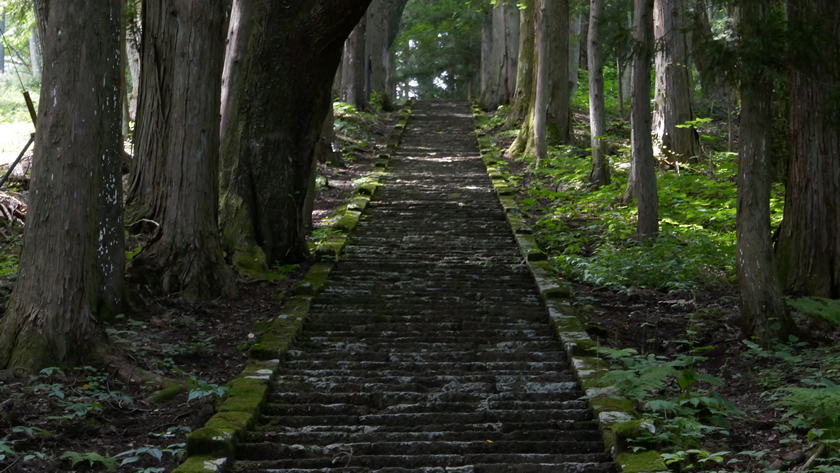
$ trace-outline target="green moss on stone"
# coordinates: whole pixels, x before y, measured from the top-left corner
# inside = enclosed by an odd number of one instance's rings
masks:
[[[302,296],[313,296],[318,294],[326,284],[332,266],[332,262],[318,262],[310,268],[303,280],[295,284],[292,289],[295,295]]]
[[[520,235],[516,235],[517,244],[523,257],[529,262],[546,261],[547,257],[546,255],[539,247],[534,236],[530,235]]]
[[[224,471],[224,468],[228,461],[226,457],[221,457],[206,455],[198,455],[194,456],[191,456],[177,468],[172,473],[207,473]]]
[[[150,400],[155,403],[160,403],[168,401],[172,399],[182,392],[184,391],[184,387],[179,383],[174,381],[167,383],[166,387],[156,392],[151,395]]]
[[[602,412],[611,411],[624,412],[635,416],[636,412],[631,401],[628,399],[621,397],[605,397],[603,398],[594,399],[590,401],[590,406],[596,416]],[[631,421],[614,424],[612,426],[613,431],[615,434],[617,426],[637,421]]]
[[[335,224],[333,228],[337,230],[344,231],[348,232],[353,230],[358,223],[361,216],[361,212],[356,210],[350,210],[348,209],[343,217]],[[366,194],[369,196],[372,195],[372,191],[370,194]]]
[[[375,192],[377,187],[377,183],[368,183],[361,185],[358,190],[358,193],[361,195],[373,196]]]
[[[651,451],[636,453],[625,452],[618,455],[616,459],[616,464],[622,473],[642,473],[664,471],[668,471],[658,451]]]
[[[219,410],[219,412],[238,412],[258,415],[265,401],[268,390],[267,380],[260,379],[256,379],[249,377],[255,375],[240,375],[231,382],[231,389],[227,394],[225,400]]]
[[[316,254],[321,260],[330,259],[334,260],[338,258],[345,247],[346,241],[346,236],[334,236],[326,242],[318,247]]]
[[[265,279],[269,270],[266,261],[266,256],[262,249],[258,245],[254,245],[247,249],[241,249],[234,251],[232,261],[234,269],[240,274],[246,277],[254,279]]]

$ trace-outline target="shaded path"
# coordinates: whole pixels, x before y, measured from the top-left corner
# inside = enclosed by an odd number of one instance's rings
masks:
[[[541,303],[533,279],[516,254],[514,239],[476,148],[471,114],[467,103],[417,103],[398,152],[392,158],[390,172],[345,248],[345,254],[331,274],[327,288],[315,299],[303,339],[280,372],[262,424],[238,450],[237,472],[275,471],[416,472],[593,472],[613,470],[596,428],[561,347],[548,327],[548,314]]]

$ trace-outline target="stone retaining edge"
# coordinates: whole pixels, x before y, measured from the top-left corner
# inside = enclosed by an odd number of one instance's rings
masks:
[[[597,344],[588,334],[581,316],[572,304],[573,294],[571,285],[558,277],[555,269],[548,260],[547,256],[539,247],[514,197],[514,192],[510,187],[501,170],[496,165],[499,160],[491,139],[478,126],[478,119],[483,113],[477,105],[473,104],[472,109],[476,124],[475,132],[482,160],[504,210],[524,263],[528,266],[539,289],[540,295],[549,311],[549,322],[568,355],[574,372],[596,418],[605,445],[622,473],[643,473],[668,471],[658,451],[650,450],[638,453],[627,449],[627,440],[636,437],[642,427],[631,401],[620,395],[613,387],[603,387],[599,381],[609,370],[609,365],[591,351]]]
[[[324,288],[330,272],[344,249],[348,235],[355,227],[378,187],[382,185],[380,179],[386,175],[392,152],[397,149],[410,116],[413,101],[409,101],[399,113],[399,119],[387,141],[386,152],[379,155],[366,184],[361,186],[346,207],[344,214],[333,226],[337,234],[315,249],[316,261],[301,281],[295,284],[292,289],[293,297],[287,300],[280,314],[269,322],[268,328],[250,348],[250,359],[240,374],[228,383],[230,389],[213,417],[201,428],[187,435],[187,459],[172,473],[224,473],[229,471],[235,458],[237,445],[243,434],[256,423],[264,406],[270,383],[276,376],[280,362],[301,330],[310,309],[311,300]]]

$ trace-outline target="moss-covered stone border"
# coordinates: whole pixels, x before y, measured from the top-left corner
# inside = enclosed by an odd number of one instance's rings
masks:
[[[573,305],[573,295],[571,285],[559,277],[545,254],[539,247],[514,197],[514,193],[497,164],[501,159],[494,148],[491,137],[480,130],[477,124],[482,112],[477,105],[473,105],[473,114],[476,119],[476,137],[482,160],[500,201],[524,262],[529,268],[549,313],[549,322],[568,355],[580,385],[586,394],[590,408],[598,421],[605,449],[611,453],[621,473],[639,473],[668,471],[658,451],[652,450],[636,453],[626,448],[626,439],[638,436],[642,427],[631,401],[621,396],[616,389],[604,386],[599,381],[609,370],[609,366],[591,351],[596,344],[585,331],[585,323]]]
[[[343,215],[332,227],[335,235],[315,249],[316,261],[301,281],[292,287],[293,297],[287,300],[280,314],[269,321],[268,326],[250,348],[250,360],[239,375],[228,383],[230,389],[215,414],[205,425],[187,436],[187,459],[172,473],[203,473],[212,472],[223,473],[229,471],[236,454],[237,444],[258,419],[265,404],[270,382],[275,378],[280,363],[301,331],[311,306],[311,301],[326,285],[330,273],[345,247],[348,235],[355,227],[381,183],[380,179],[387,174],[392,151],[397,148],[409,119],[413,102],[409,102],[399,113],[399,119],[387,144],[388,152],[379,155],[373,170],[346,207]]]

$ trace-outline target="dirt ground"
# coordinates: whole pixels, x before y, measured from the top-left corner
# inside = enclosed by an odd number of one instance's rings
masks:
[[[173,470],[183,458],[186,433],[201,427],[213,415],[219,387],[238,374],[246,361],[248,342],[259,338],[258,323],[267,321],[277,314],[290,287],[305,274],[310,263],[281,268],[280,277],[271,281],[238,281],[238,297],[234,299],[214,299],[195,304],[185,304],[172,297],[152,298],[143,310],[126,314],[107,328],[112,340],[125,358],[141,369],[178,382],[186,389],[164,402],[151,401],[153,390],[148,384],[125,384],[107,370],[90,367],[46,371],[38,376],[23,376],[0,370],[0,473],[13,473],[106,471],[114,467],[119,471],[153,473]],[[330,218],[352,196],[355,181],[371,171],[377,154],[382,151],[396,121],[396,114],[381,114],[378,123],[371,124],[364,145],[338,135],[337,143],[344,148],[337,163],[319,165],[319,184],[313,220],[316,229],[330,223]],[[0,233],[0,249],[6,255],[20,245],[21,228],[6,223]],[[0,319],[13,289],[15,274],[0,278]],[[19,185],[12,195],[26,203],[26,189]]]

